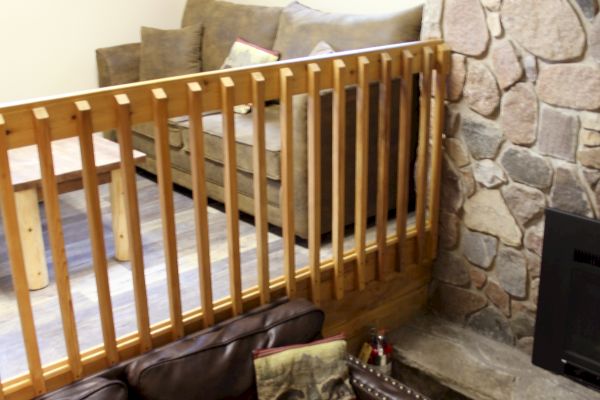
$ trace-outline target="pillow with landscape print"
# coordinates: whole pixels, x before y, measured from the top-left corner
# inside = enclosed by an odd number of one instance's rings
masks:
[[[202,24],[197,24],[179,29],[165,30],[147,27],[141,27],[140,75],[140,80],[146,80],[197,73],[201,71],[201,56]]]
[[[261,400],[302,398],[307,399],[326,399],[349,400],[357,398],[349,380],[349,370],[345,360],[346,352],[346,342],[342,334],[333,337],[306,344],[260,350],[254,351],[254,364],[256,377],[258,398]]]
[[[241,38],[237,38],[231,48],[229,53],[221,67],[221,69],[234,68],[262,64],[277,61],[279,58],[279,53],[259,46],[249,42]],[[238,105],[234,107],[234,112],[241,114],[247,114],[251,109],[251,105]]]

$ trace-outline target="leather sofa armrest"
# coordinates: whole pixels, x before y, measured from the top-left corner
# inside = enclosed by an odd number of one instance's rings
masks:
[[[96,57],[98,73],[99,86],[103,87],[135,82],[139,81],[140,43],[131,43],[127,44],[103,48],[96,49]]]
[[[350,381],[356,393],[358,400],[380,400],[384,399],[405,400],[428,400],[428,398],[420,393],[396,380],[359,361],[357,358],[349,355],[347,360],[350,376]]]

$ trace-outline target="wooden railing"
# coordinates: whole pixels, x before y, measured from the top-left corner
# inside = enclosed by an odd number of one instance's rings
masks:
[[[449,68],[449,51],[441,41],[425,41],[342,53],[310,59],[301,59],[253,67],[212,72],[100,89],[85,93],[0,108],[0,204],[29,373],[0,383],[0,399],[24,399],[39,395],[171,341],[284,294],[290,297],[307,294],[317,305],[330,298],[340,301],[350,290],[362,291],[371,280],[369,268],[374,266],[376,280],[385,281],[394,276],[388,265],[391,253],[397,269],[410,240],[416,240],[417,266],[435,258],[441,166],[441,144],[446,76]],[[25,270],[8,155],[9,149],[37,143],[43,180],[43,195],[68,359],[42,366]],[[94,349],[80,350],[73,308],[56,179],[53,171],[52,140],[79,136],[82,161],[82,171],[103,339],[103,343]],[[119,143],[138,330],[118,339],[115,333],[94,158],[92,133],[116,128]],[[155,129],[157,172],[171,319],[151,326],[148,311],[140,221],[132,143],[132,124],[153,121]],[[190,146],[201,308],[182,311],[167,124],[170,117],[190,115]],[[213,303],[205,179],[202,111],[220,110],[223,116],[226,214],[231,296]],[[243,292],[241,283],[235,140],[233,105],[253,102],[255,224],[257,235],[258,285]],[[268,258],[264,101],[275,99],[281,102],[282,235],[284,242],[284,277],[269,277]],[[309,230],[309,266],[295,270],[292,95],[308,94]],[[321,173],[320,90],[333,89],[333,179],[332,260],[321,259]],[[367,220],[369,93],[372,82],[379,82],[379,98],[376,243],[366,243]],[[345,189],[346,87],[357,86],[355,194]],[[411,124],[418,123],[419,135],[416,181],[417,200],[415,225],[407,227]],[[343,252],[345,198],[355,197],[354,250]],[[401,79],[399,132],[391,132],[392,80]],[[390,185],[397,185],[396,235],[387,234]],[[421,74],[420,121],[411,121],[414,74]],[[398,180],[390,183],[390,135],[398,135]],[[347,283],[349,273],[355,278],[356,285]],[[333,295],[323,295],[330,286]]]

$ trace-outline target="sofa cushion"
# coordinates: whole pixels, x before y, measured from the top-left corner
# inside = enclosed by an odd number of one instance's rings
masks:
[[[140,80],[147,80],[196,73],[201,71],[201,60],[202,24],[195,24],[181,29],[164,30],[146,27],[141,28],[140,78]]]
[[[350,50],[397,43],[418,40],[421,22],[422,6],[394,13],[359,15],[322,12],[303,5],[297,2],[293,2],[283,9],[280,17],[278,30],[273,48],[281,53],[281,59],[287,59],[307,56],[319,41],[324,40],[338,51]]]
[[[126,385],[122,381],[116,380],[112,380],[101,377],[92,377],[60,389],[56,391],[40,397],[37,400],[124,400],[128,399],[128,391]]]
[[[275,40],[281,8],[277,7],[268,7],[236,4],[224,1],[206,0],[188,0],[183,16],[182,27],[202,22],[204,29],[202,51],[203,71],[209,71],[216,70],[220,68],[236,38],[241,37],[264,48],[272,49]]]
[[[158,399],[218,399],[241,396],[253,386],[254,378],[252,351],[256,349],[310,342],[319,336],[324,318],[324,313],[306,300],[300,299],[288,302],[279,301],[256,309],[246,314],[141,356],[128,365],[126,372],[130,388],[138,397],[149,400]]]

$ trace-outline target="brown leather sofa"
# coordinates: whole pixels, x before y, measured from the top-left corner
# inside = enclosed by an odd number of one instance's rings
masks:
[[[145,354],[135,359],[41,397],[40,400],[123,400],[127,399],[148,400],[175,400],[256,399],[252,351],[258,349],[310,342],[320,337],[324,316],[323,312],[306,300],[301,299],[290,301],[282,299],[222,323]],[[426,399],[425,397],[390,377],[384,376],[352,357],[348,356],[350,379],[359,400],[384,399]]]
[[[203,23],[202,53],[202,71],[218,70],[237,36],[264,47],[280,51],[283,59],[308,56],[313,47],[321,40],[325,40],[337,51],[356,49],[414,40],[418,40],[421,21],[421,8],[372,16],[319,12],[295,2],[283,8],[247,5],[211,0],[188,0],[184,11],[182,26]],[[294,96],[293,142],[294,156],[294,210],[296,234],[303,238],[308,238],[308,206],[307,103],[305,96]],[[281,227],[280,191],[281,187],[281,144],[279,126],[279,105],[270,105],[266,112],[267,213],[269,223]],[[139,81],[140,43],[133,43],[96,50],[100,86],[108,86]],[[253,215],[252,113],[244,115],[235,114],[239,209]],[[208,197],[224,202],[223,133],[220,113],[204,116],[206,184]],[[322,233],[330,232],[331,226],[331,137],[332,121],[331,117],[332,93],[323,93],[322,108]],[[191,190],[188,122],[186,118],[174,118],[169,122],[172,171],[174,182]],[[355,110],[356,92],[350,88],[347,97],[346,139],[347,193],[354,193]],[[375,215],[376,178],[377,86],[371,92],[369,175],[369,215]],[[156,174],[153,126],[148,123],[134,126],[134,147],[148,155],[141,168]],[[349,224],[354,220],[354,196],[348,196],[345,221]],[[398,102],[396,89],[391,120],[393,133],[398,129]],[[391,181],[394,182],[395,168],[391,168]],[[394,157],[395,141],[390,152]],[[397,165],[392,157],[390,166]]]

